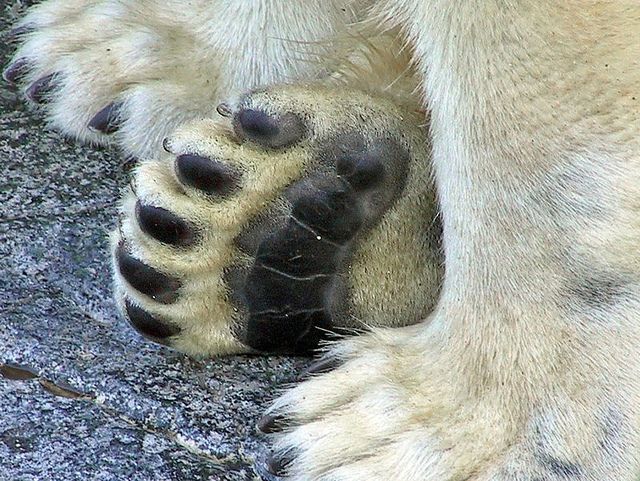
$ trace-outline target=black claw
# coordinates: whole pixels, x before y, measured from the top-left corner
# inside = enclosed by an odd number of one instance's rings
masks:
[[[317,360],[313,363],[302,373],[301,378],[314,374],[321,374],[329,372],[341,366],[344,362],[343,360],[333,356],[329,357],[323,357]]]
[[[345,156],[338,159],[337,164],[337,171],[338,175],[344,178],[356,191],[364,190],[375,186],[381,183],[384,177],[385,170],[383,165],[379,159],[364,154],[360,156]]]
[[[136,205],[136,217],[142,231],[153,237],[160,242],[176,246],[184,247],[192,245],[195,241],[195,231],[192,226],[171,212],[163,208],[142,204],[138,201]]]
[[[45,102],[48,96],[52,90],[54,86],[54,78],[56,74],[50,74],[37,80],[28,87],[26,91],[26,96],[33,102],[37,104],[41,104]]]
[[[120,119],[119,115],[122,105],[120,102],[113,102],[103,108],[89,121],[88,126],[89,129],[106,134],[111,134],[117,131],[120,126]]]
[[[279,432],[285,428],[286,424],[284,416],[278,415],[265,415],[258,421],[257,426],[258,430],[265,434],[269,434]]]
[[[222,103],[218,105],[216,109],[219,115],[220,115],[227,118],[232,116],[233,112],[231,108],[228,104]]]
[[[176,164],[176,170],[178,178],[182,183],[203,191],[208,194],[223,197],[229,195],[238,189],[241,176],[239,172],[226,165],[201,156],[190,154],[184,154],[177,157]]]
[[[141,308],[130,303],[129,300],[125,300],[125,308],[128,319],[137,332],[153,341],[167,345],[167,338],[177,335],[182,331],[179,327],[170,325],[160,320]]]
[[[12,41],[16,40],[23,35],[32,32],[36,27],[32,24],[25,24],[13,28],[7,33],[6,38],[8,41]]]
[[[299,141],[303,136],[305,132],[305,127],[303,121],[295,114],[291,113],[287,113],[281,116],[271,116],[264,112],[250,109],[246,109],[239,112],[233,120],[234,128],[238,136],[271,148],[280,148],[289,146]]]
[[[5,81],[9,83],[14,84],[18,83],[27,71],[29,67],[27,60],[22,58],[17,60],[11,64],[3,71],[2,76]]]
[[[294,457],[287,453],[275,453],[267,458],[266,463],[266,468],[269,473],[275,476],[281,477],[286,475],[287,470],[288,466],[292,463]]]
[[[130,255],[126,250],[123,244],[120,244],[117,249],[116,256],[118,267],[121,274],[131,286],[140,292],[163,304],[170,304],[176,301],[178,297],[178,291],[181,286],[179,281],[168,276],[147,265]]]

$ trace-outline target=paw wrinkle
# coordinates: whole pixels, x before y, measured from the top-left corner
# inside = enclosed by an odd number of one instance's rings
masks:
[[[304,276],[299,276],[293,275],[270,266],[260,263],[256,263],[255,267],[268,270],[271,272],[289,279],[295,281],[299,281],[303,282],[308,281],[312,281],[316,280],[320,278],[326,278],[330,276],[330,274],[321,273]]]

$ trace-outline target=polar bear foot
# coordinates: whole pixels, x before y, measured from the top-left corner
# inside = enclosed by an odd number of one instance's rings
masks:
[[[166,158],[142,163],[137,169],[133,189],[123,202],[121,228],[113,235],[114,268],[117,300],[134,327],[146,337],[198,356],[248,351],[304,353],[314,349],[327,333],[341,327],[361,328],[371,319],[393,325],[399,319],[415,323],[428,313],[436,299],[440,275],[439,232],[433,194],[423,187],[429,183],[427,142],[416,121],[386,100],[373,98],[361,92],[314,87],[287,86],[251,93],[231,107],[221,105],[220,112],[231,119],[231,125],[207,119],[187,124],[165,141]]]
[[[452,334],[441,335],[445,320],[437,310],[427,325],[416,325],[395,329],[380,329],[336,343],[308,369],[305,380],[279,396],[257,426],[272,440],[272,452],[257,469],[290,481],[360,481],[383,480],[421,481],[502,481],[637,480],[636,436],[634,430],[636,407],[616,385],[597,385],[598,375],[589,374],[588,388],[559,371],[537,381],[529,392],[522,387],[532,380],[531,375],[518,379],[519,372],[492,379],[496,372],[477,362],[471,349],[460,349],[449,344]],[[502,364],[499,369],[507,370],[512,364]]]

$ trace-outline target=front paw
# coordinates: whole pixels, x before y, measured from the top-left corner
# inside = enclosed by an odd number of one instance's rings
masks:
[[[428,154],[424,137],[416,120],[406,116],[391,103],[354,91],[335,91],[318,87],[283,87],[252,93],[231,108],[223,106],[221,113],[231,116],[230,125],[208,119],[185,125],[164,143],[170,154],[161,160],[144,162],[137,168],[132,191],[123,202],[121,226],[113,240],[116,295],[123,312],[143,335],[192,354],[207,355],[246,351],[309,352],[330,332],[341,327],[364,327],[363,320],[391,324],[403,319],[416,322],[432,308],[439,285],[440,272],[439,233],[433,195],[429,190]],[[418,302],[416,292],[426,293]]]
[[[273,442],[272,453],[262,468],[271,474],[294,481],[459,481],[637,481],[638,470],[636,408],[617,390],[612,390],[596,376],[576,388],[572,377],[550,374],[543,384],[524,378],[516,388],[507,381],[494,385],[487,380],[479,365],[461,369],[465,362],[437,334],[439,322],[437,315],[432,321],[433,330],[421,325],[398,329],[376,330],[370,334],[338,343],[309,370],[308,379],[279,397],[258,426]],[[504,380],[515,379],[519,375],[506,365],[501,367]]]

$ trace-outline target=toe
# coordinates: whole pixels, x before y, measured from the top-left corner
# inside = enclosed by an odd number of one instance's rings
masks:
[[[119,272],[128,283],[135,289],[141,293],[146,295],[158,302],[164,304],[170,304],[174,302],[178,299],[178,291],[182,284],[179,281],[168,276],[145,264],[128,253],[122,243],[117,248],[116,255],[116,259]]]
[[[184,184],[204,192],[208,194],[221,197],[228,196],[239,188],[240,178],[240,173],[226,165],[202,156],[190,154],[184,154],[177,157],[176,162],[176,172],[179,180]]]
[[[38,79],[29,86],[26,91],[26,96],[33,102],[37,104],[41,104],[45,103],[53,90],[55,82],[55,78],[56,74],[50,74]]]
[[[185,247],[193,245],[196,240],[196,233],[194,227],[171,212],[163,208],[142,204],[139,200],[136,206],[136,217],[139,225],[142,231],[159,241],[163,243],[179,247]]]
[[[300,140],[305,134],[305,125],[298,115],[289,112],[281,115],[270,115],[262,111],[250,109],[243,109],[238,112],[233,121],[235,131],[238,136],[267,147],[274,148],[279,148],[291,146]]]
[[[179,327],[171,325],[161,320],[127,300],[125,302],[125,311],[130,323],[138,333],[151,340],[163,344],[167,344],[167,339],[180,333],[181,329]]]
[[[121,104],[117,102],[113,102],[101,109],[89,122],[88,128],[94,131],[106,134],[111,134],[117,131],[120,125],[120,120],[119,115],[121,108]]]

